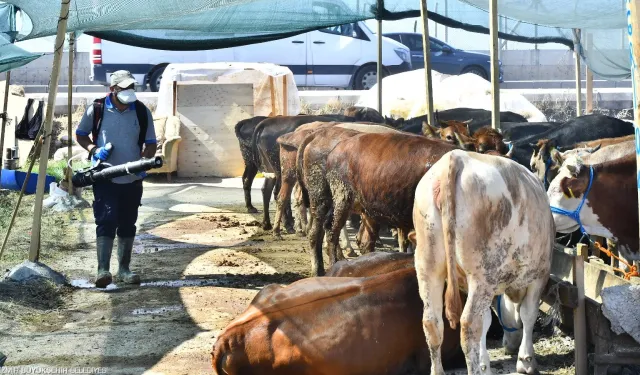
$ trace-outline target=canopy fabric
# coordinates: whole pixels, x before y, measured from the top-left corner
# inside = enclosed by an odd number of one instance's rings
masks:
[[[34,54],[26,51],[12,44],[16,35],[16,27],[15,18],[16,10],[13,5],[0,3],[0,73],[14,69],[24,65],[42,56],[42,54]]]

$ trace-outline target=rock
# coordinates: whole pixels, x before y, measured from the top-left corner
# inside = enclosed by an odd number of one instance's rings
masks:
[[[44,278],[58,285],[68,285],[68,281],[65,276],[55,271],[46,265],[39,262],[34,262],[26,261],[15,267],[5,276],[5,280],[17,282],[23,282],[37,278]]]
[[[611,323],[611,330],[617,334],[621,334],[625,333],[634,338],[636,342],[640,343],[640,320],[637,318],[640,314],[640,285],[621,285],[604,288],[601,293],[603,314]]]

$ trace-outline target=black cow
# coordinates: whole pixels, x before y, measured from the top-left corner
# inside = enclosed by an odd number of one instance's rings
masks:
[[[522,138],[512,143],[514,150],[511,158],[530,170],[531,156],[537,150],[536,145],[539,140],[544,139],[551,141],[557,146],[566,146],[581,142],[590,141],[605,138],[619,137],[634,134],[633,124],[613,117],[599,114],[593,114],[574,118],[561,125],[547,131],[543,133],[535,134]]]
[[[257,156],[253,154],[252,138],[255,127],[262,121],[268,117],[264,116],[256,116],[251,118],[242,120],[237,123],[235,127],[235,134],[238,139],[241,152],[245,167],[244,172],[242,177],[246,208],[249,213],[258,213],[257,209],[252,204],[250,190],[254,179],[258,170],[258,166],[256,162]]]
[[[272,226],[270,222],[269,209],[270,194],[273,190],[275,200],[279,192],[281,183],[280,150],[277,140],[280,136],[293,131],[302,125],[317,121],[329,122],[333,121],[348,122],[355,122],[355,118],[342,115],[331,114],[318,116],[314,115],[282,116],[274,117],[265,119],[255,126],[251,142],[252,152],[254,156],[254,162],[258,169],[264,173],[265,177],[265,182],[262,189],[264,211],[262,227],[265,230],[271,230]],[[295,233],[292,212],[289,204],[285,209],[285,227],[289,233]]]
[[[462,108],[455,108],[442,111],[435,111],[434,116],[435,123],[430,125],[440,127],[440,121],[448,121],[453,120],[462,122],[470,119],[469,126],[470,134],[474,133],[483,126],[491,125],[491,111],[482,109]],[[422,115],[404,121],[403,125],[400,130],[415,134],[422,134],[422,125],[423,121],[427,121],[428,115]],[[527,119],[520,115],[509,111],[500,111],[500,120],[501,124],[508,123],[526,123]]]
[[[507,141],[517,141],[523,138],[537,134],[540,134],[562,125],[562,123],[554,122],[509,122],[500,124],[501,132]]]

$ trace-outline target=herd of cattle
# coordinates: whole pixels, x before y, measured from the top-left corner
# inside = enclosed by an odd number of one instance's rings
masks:
[[[385,118],[371,108],[351,107],[343,115],[256,117],[238,122],[236,131],[246,168],[242,178],[248,212],[258,212],[251,203],[250,186],[259,170],[264,173],[263,200],[263,228],[279,238],[282,223],[288,232],[306,235],[310,243],[312,276],[285,287],[273,284],[261,289],[248,308],[219,334],[211,355],[215,374],[379,374],[422,373],[442,375],[447,361],[463,353],[469,374],[491,374],[486,338],[495,311],[503,330],[503,344],[508,352],[517,354],[517,372],[531,375],[537,371],[532,336],[541,294],[548,280],[553,248],[557,232],[600,236],[617,243],[622,257],[630,261],[638,260],[638,216],[634,129],[631,123],[603,115],[580,116],[564,123],[532,123],[512,112],[501,112],[501,132],[490,128],[491,113],[485,110],[461,108],[437,112],[435,124],[429,124],[425,116],[406,120]],[[363,255],[347,261],[339,244],[348,219],[361,219],[356,241]],[[396,230],[400,253],[374,252],[381,225]],[[277,204],[274,226],[270,223],[269,204],[272,191]],[[325,275],[323,246],[331,267]],[[296,209],[295,222],[291,203],[293,195]],[[355,256],[347,239],[348,256]]]

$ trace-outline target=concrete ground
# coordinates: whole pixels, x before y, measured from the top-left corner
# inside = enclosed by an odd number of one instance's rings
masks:
[[[51,288],[0,283],[0,351],[7,355],[6,367],[0,371],[32,371],[36,368],[54,370],[63,368],[110,375],[211,374],[210,351],[217,335],[232,319],[243,311],[261,287],[273,283],[284,285],[309,276],[310,264],[306,239],[293,235],[285,235],[283,240],[275,241],[270,233],[265,233],[258,227],[262,214],[246,214],[243,193],[238,179],[220,180],[179,180],[168,185],[161,177],[146,182],[132,264],[132,268],[141,274],[144,283],[139,286],[110,285],[105,291],[94,288],[92,282],[96,266],[94,227],[90,208],[84,211],[85,221],[74,224],[82,227],[78,247],[65,253],[49,266],[65,273],[75,287]],[[573,341],[568,337],[553,336],[536,338],[536,349],[543,374],[573,374]],[[499,342],[491,341],[492,367],[497,374],[515,372],[516,357],[504,354]],[[255,180],[252,192],[253,204],[260,209],[262,180]],[[112,256],[111,271],[117,270],[117,258]],[[392,251],[386,243],[380,250]],[[450,373],[467,374],[461,370]]]

